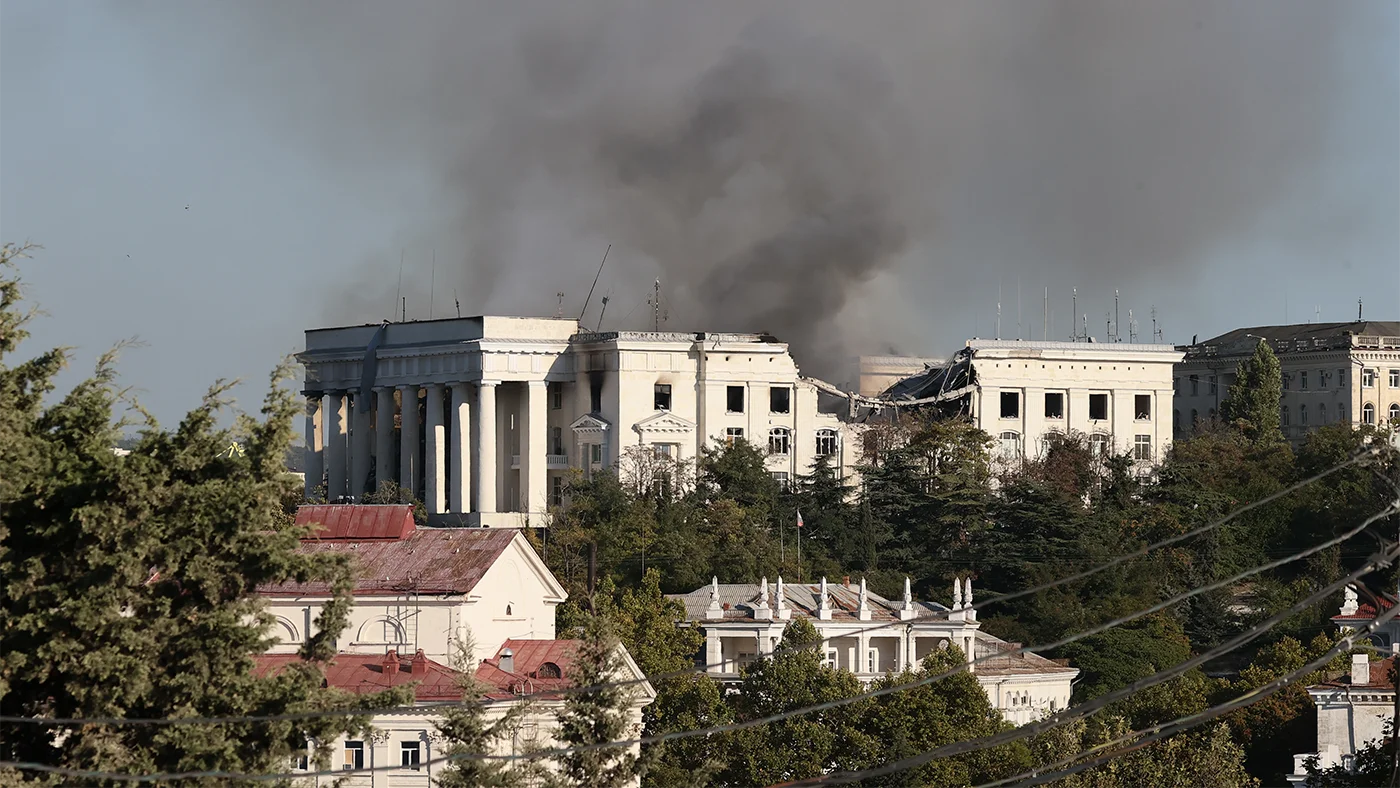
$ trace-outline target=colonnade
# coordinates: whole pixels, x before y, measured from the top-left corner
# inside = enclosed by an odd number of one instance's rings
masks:
[[[326,500],[359,499],[366,493],[371,473],[377,481],[392,479],[421,497],[430,514],[498,513],[500,488],[497,393],[500,381],[485,380],[477,382],[432,383],[373,387],[373,403],[357,403],[357,391],[328,391],[308,395],[306,415],[306,490],[309,495],[324,479]],[[523,381],[518,419],[521,429],[520,474],[521,500],[505,511],[541,512],[547,502],[547,401],[545,380]],[[397,457],[395,450],[395,428],[399,432]],[[423,403],[420,425],[420,397]]]

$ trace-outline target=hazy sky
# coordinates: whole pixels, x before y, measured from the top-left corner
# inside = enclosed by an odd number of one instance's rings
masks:
[[[0,6],[0,238],[45,246],[23,269],[31,297],[45,309],[29,350],[59,343],[77,348],[75,377],[117,339],[143,340],[122,359],[122,379],[161,420],[172,423],[216,377],[245,377],[241,401],[251,407],[277,358],[300,348],[303,328],[390,317],[403,258],[409,318],[436,313],[554,314],[557,291],[576,315],[606,244],[614,246],[587,321],[595,324],[601,295],[610,296],[605,328],[646,328],[652,279],[662,277],[669,328],[769,330],[794,343],[802,368],[839,378],[842,355],[862,351],[949,354],[971,336],[992,336],[1000,285],[1003,336],[1021,334],[1041,337],[1043,288],[1050,287],[1053,338],[1068,338],[1072,286],[1099,337],[1116,288],[1148,340],[1155,305],[1168,342],[1254,324],[1352,320],[1360,296],[1370,318],[1400,319],[1400,5],[1390,0],[1029,0],[885,3],[441,2],[0,2]]]

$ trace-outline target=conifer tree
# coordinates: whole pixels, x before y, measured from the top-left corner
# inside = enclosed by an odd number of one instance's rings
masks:
[[[629,710],[635,687],[617,685],[622,674],[623,661],[618,648],[618,640],[605,620],[594,616],[586,626],[569,676],[575,687],[592,687],[591,691],[569,694],[559,715],[559,727],[556,739],[562,747],[575,748],[594,746],[635,737],[638,732],[630,723]],[[619,788],[634,785],[643,771],[644,763],[632,747],[597,747],[593,749],[575,750],[555,757],[556,771],[550,775],[552,788]]]
[[[1269,443],[1280,440],[1281,370],[1279,360],[1267,343],[1261,340],[1256,347],[1254,354],[1239,365],[1236,381],[1229,386],[1225,400],[1221,403],[1221,416],[1228,423],[1237,424],[1248,438],[1256,442]]]
[[[336,635],[345,627],[352,580],[348,564],[326,554],[298,554],[298,534],[282,503],[289,481],[283,466],[297,404],[276,373],[259,418],[240,417],[235,430],[217,427],[229,385],[219,383],[173,432],[164,431],[150,418],[127,456],[112,451],[120,436],[112,412],[123,396],[116,387],[113,354],[102,357],[94,376],[46,405],[55,375],[68,360],[64,349],[51,350],[16,364],[10,360],[27,332],[15,264],[23,250],[6,245],[0,253],[0,575],[0,713],[31,718],[249,716],[322,709],[364,709],[401,700],[399,693],[353,699],[323,688],[319,664],[333,656]],[[285,772],[310,739],[327,747],[340,733],[364,729],[364,717],[326,718],[232,724],[59,726],[20,723],[0,724],[0,748],[6,758],[72,769],[133,773],[196,771]],[[304,645],[305,662],[273,676],[255,676],[253,657],[268,649],[271,620],[254,592],[259,585],[292,580],[327,582],[333,596],[316,621],[319,632]],[[33,770],[0,776],[4,784],[44,784],[62,780]]]
[[[485,705],[487,688],[475,675],[475,665],[471,664],[472,643],[469,637],[458,644],[455,666],[459,674],[458,685],[462,692],[461,701],[444,709],[438,728],[448,743],[445,753],[452,761],[434,776],[438,788],[513,788],[524,784],[532,765],[517,766],[501,760],[471,757],[493,752],[497,741],[508,735],[528,709],[528,705],[512,704],[506,713],[494,721],[489,721]]]

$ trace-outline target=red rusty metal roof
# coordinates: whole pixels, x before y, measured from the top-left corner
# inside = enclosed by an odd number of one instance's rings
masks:
[[[483,661],[477,672],[477,679],[485,684],[489,698],[505,698],[522,694],[538,694],[572,685],[571,675],[580,640],[525,640],[509,639],[502,644],[495,657]],[[499,663],[504,649],[513,651],[513,671],[502,670]],[[551,665],[559,670],[550,670]]]
[[[1333,688],[1362,687],[1379,691],[1394,691],[1395,686],[1389,675],[1395,664],[1395,657],[1389,657],[1369,664],[1369,682],[1359,685],[1350,682],[1349,670],[1338,677],[1323,682],[1310,688]]]
[[[319,529],[308,540],[365,540],[380,539],[393,540],[404,539],[415,530],[411,505],[306,505],[298,508],[295,521],[298,526],[319,525]]]
[[[1330,619],[1334,622],[1343,623],[1354,621],[1363,621],[1368,622],[1375,618],[1378,614],[1376,607],[1371,601],[1360,601],[1356,612],[1347,615],[1337,614]],[[1388,610],[1397,603],[1387,595],[1380,595],[1380,598],[1385,605],[1385,609]]]
[[[384,653],[339,653],[325,669],[326,686],[358,694],[367,694],[416,683],[414,690],[416,701],[446,701],[461,700],[463,696],[459,673],[446,666],[426,658],[421,650],[415,655],[400,655],[395,652]],[[300,656],[295,654],[264,654],[256,657],[254,672],[258,676],[274,675],[292,664],[301,662]],[[390,663],[398,663],[398,672],[392,671]]]
[[[347,539],[303,541],[298,550],[303,553],[334,552],[353,556],[356,572],[354,594],[363,596],[417,594],[441,595],[470,593],[515,537],[518,530],[494,528],[416,528],[404,538],[396,541],[376,539],[362,541]],[[325,582],[291,583],[259,586],[259,593],[272,596],[316,596],[328,594],[330,589]]]

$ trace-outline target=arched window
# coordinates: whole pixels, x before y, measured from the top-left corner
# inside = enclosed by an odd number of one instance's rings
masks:
[[[1042,435],[1038,441],[1038,447],[1039,457],[1043,458],[1047,457],[1053,448],[1063,443],[1065,435],[1057,430],[1051,430]]]
[[[1107,456],[1110,452],[1111,441],[1109,435],[1105,433],[1094,433],[1090,435],[1090,444],[1091,456],[1095,458],[1102,458]]]
[[[1290,422],[1290,414],[1288,406],[1281,406],[1280,412],[1281,426],[1289,426]]]
[[[386,616],[379,616],[366,621],[360,628],[356,637],[356,643],[385,644],[403,644],[407,642],[403,628],[396,619]]]
[[[556,663],[550,662],[545,662],[540,665],[536,672],[537,678],[548,679],[556,679],[561,678],[562,673],[560,667]]]
[[[790,451],[790,439],[791,433],[787,428],[779,427],[770,430],[769,439],[769,453],[773,455],[787,455]]]
[[[1366,425],[1374,425],[1375,423],[1376,412],[1375,407],[1372,403],[1367,403],[1363,405],[1362,412],[1362,423]]]
[[[1192,428],[1198,425],[1200,421],[1197,408],[1190,411],[1191,424]]]
[[[1388,413],[1389,419],[1392,424],[1400,423],[1400,403],[1393,403],[1389,406]]]
[[[1020,458],[1022,454],[1021,441],[1021,437],[1019,433],[1012,431],[1006,431],[999,434],[999,453],[1003,458],[1010,459]]]
[[[1306,404],[1300,404],[1299,409],[1299,419],[1300,425],[1308,425],[1308,413]]]
[[[838,448],[838,435],[835,429],[824,428],[816,431],[815,444],[815,453],[818,457],[835,455]]]
[[[1319,403],[1318,410],[1318,419],[1320,424],[1327,424],[1327,409],[1325,403]]]

